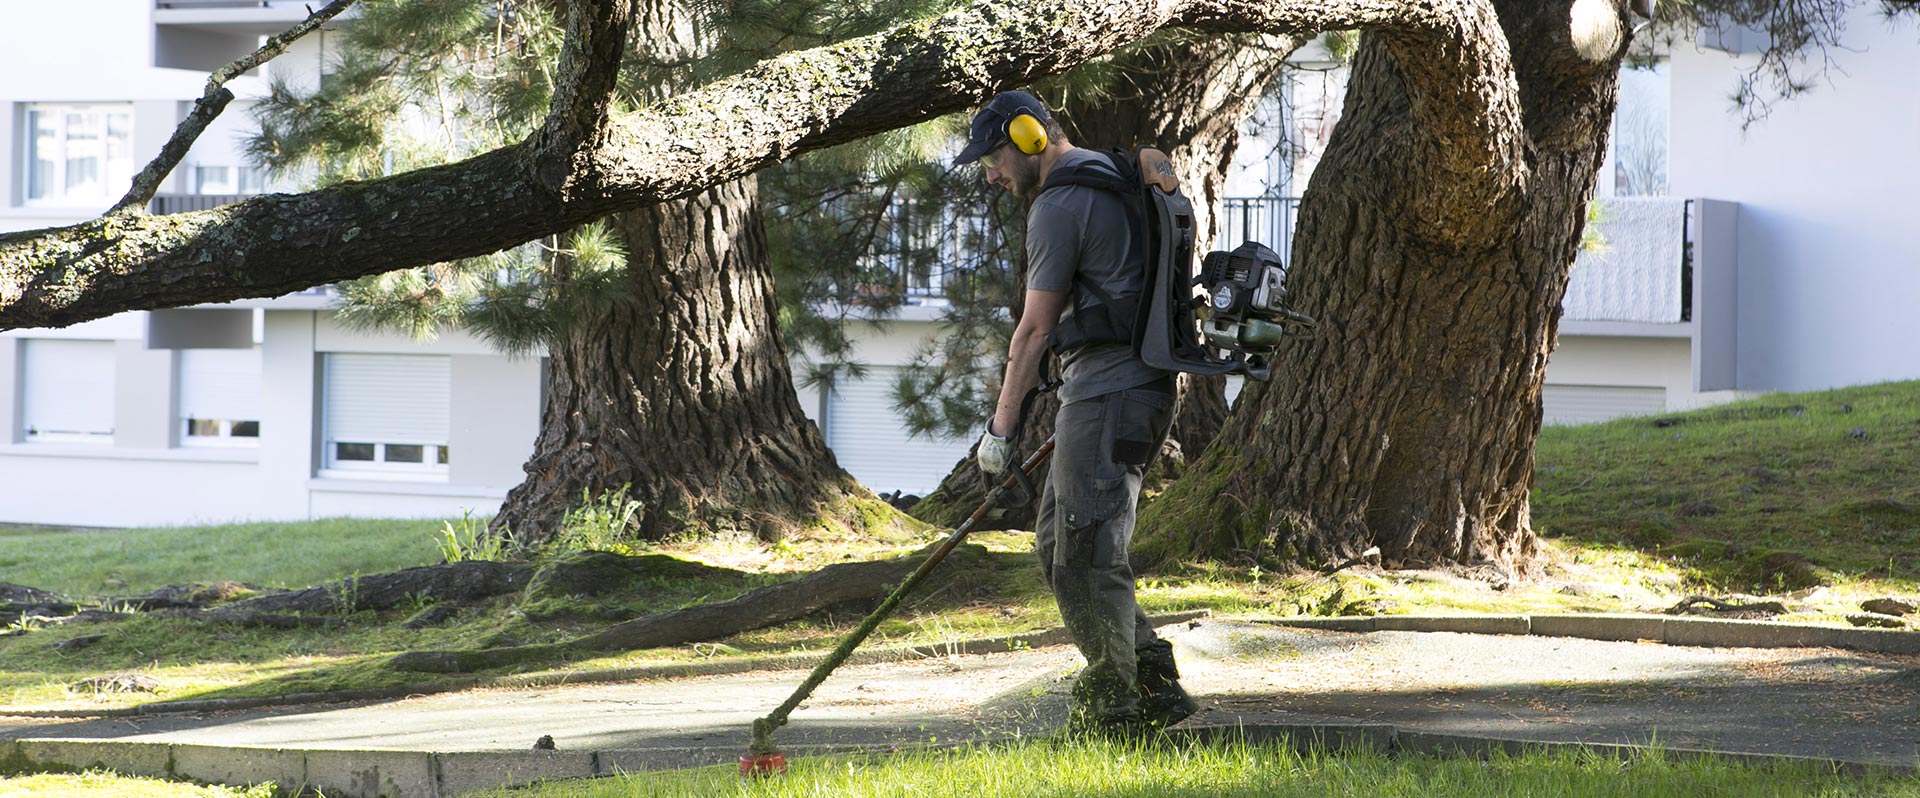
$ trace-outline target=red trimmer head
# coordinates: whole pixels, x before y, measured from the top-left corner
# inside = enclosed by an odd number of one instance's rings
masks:
[[[784,773],[788,766],[784,754],[776,751],[771,753],[746,755],[739,758],[739,775],[744,778],[764,778]]]

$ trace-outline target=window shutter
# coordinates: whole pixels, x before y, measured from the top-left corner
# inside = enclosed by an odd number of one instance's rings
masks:
[[[893,406],[893,387],[899,369],[887,367],[871,367],[863,380],[836,380],[828,401],[828,444],[840,466],[877,493],[902,490],[920,496],[932,491],[973,446],[972,438],[944,438],[910,437],[902,419]]]
[[[180,413],[183,418],[198,419],[259,421],[262,387],[260,350],[256,349],[184,349],[179,351],[179,379]]]
[[[384,443],[445,444],[448,440],[448,407],[450,400],[450,359],[444,356],[366,354],[326,354],[324,370],[324,432],[329,441]]]
[[[111,341],[28,339],[23,341],[23,422],[28,432],[42,434],[86,434],[110,436],[114,428],[115,382],[115,344]]]
[[[1625,416],[1658,414],[1666,410],[1665,389],[1660,387],[1643,387],[1556,385],[1544,385],[1542,396],[1544,424],[1578,424],[1604,421]]]

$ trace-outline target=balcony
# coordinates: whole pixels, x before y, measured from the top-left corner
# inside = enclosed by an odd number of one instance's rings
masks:
[[[155,30],[155,67],[210,71],[250,52],[258,46],[262,37],[283,32],[307,18],[310,4],[304,0],[155,0],[153,14]],[[345,11],[337,22],[358,15],[357,6]]]
[[[1605,249],[1578,254],[1563,307],[1562,333],[1577,335],[1695,338],[1702,323],[1718,324],[1732,313],[1732,220],[1737,206],[1719,201],[1664,197],[1601,199],[1602,217],[1597,224]],[[1297,228],[1300,199],[1296,197],[1226,198],[1216,248],[1230,248],[1250,239],[1266,243],[1285,259],[1291,259],[1291,242]]]
[[[303,0],[154,0],[154,24],[161,26],[192,27],[208,32],[231,34],[270,35],[284,30],[307,18],[309,3]]]

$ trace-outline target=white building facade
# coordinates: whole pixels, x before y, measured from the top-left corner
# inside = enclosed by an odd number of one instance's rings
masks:
[[[1549,422],[1566,423],[1700,406],[1750,392],[1816,388],[1920,377],[1915,300],[1920,298],[1920,226],[1911,223],[1910,187],[1920,184],[1920,36],[1863,21],[1836,60],[1833,80],[1747,129],[1725,98],[1754,55],[1711,48],[1678,47],[1658,68],[1629,75],[1612,158],[1601,179],[1609,251],[1582,255],[1543,398]],[[63,329],[0,331],[0,523],[119,526],[350,516],[439,517],[492,512],[521,475],[539,424],[544,369],[538,355],[512,359],[459,332],[430,343],[346,329],[333,320],[329,295],[317,292],[215,306],[128,313]],[[203,90],[206,72],[305,16],[305,2],[212,0],[0,0],[0,230],[30,229],[90,219],[116,200]],[[940,327],[937,297],[906,308],[894,321],[853,331],[868,378],[825,388],[795,387],[843,467],[877,491],[926,492],[966,453],[970,440],[909,437],[892,406],[892,377]],[[1297,192],[1338,116],[1341,71],[1308,58],[1281,111],[1268,111],[1296,147],[1246,146],[1231,182],[1223,242],[1259,238],[1285,253]],[[243,151],[248,99],[264,93],[268,76],[300,83],[316,80],[328,56],[326,32],[307,38],[260,74],[231,83],[240,98],[206,134],[163,188],[155,210],[206,208],[268,188]]]

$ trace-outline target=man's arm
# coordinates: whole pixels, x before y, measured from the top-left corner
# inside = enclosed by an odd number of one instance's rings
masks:
[[[1045,352],[1047,338],[1057,324],[1067,302],[1067,291],[1026,290],[1022,316],[1012,336],[1009,352],[1009,361],[989,431],[998,436],[1007,436],[1017,422],[1021,403],[1027,393],[1039,383],[1038,367]]]

